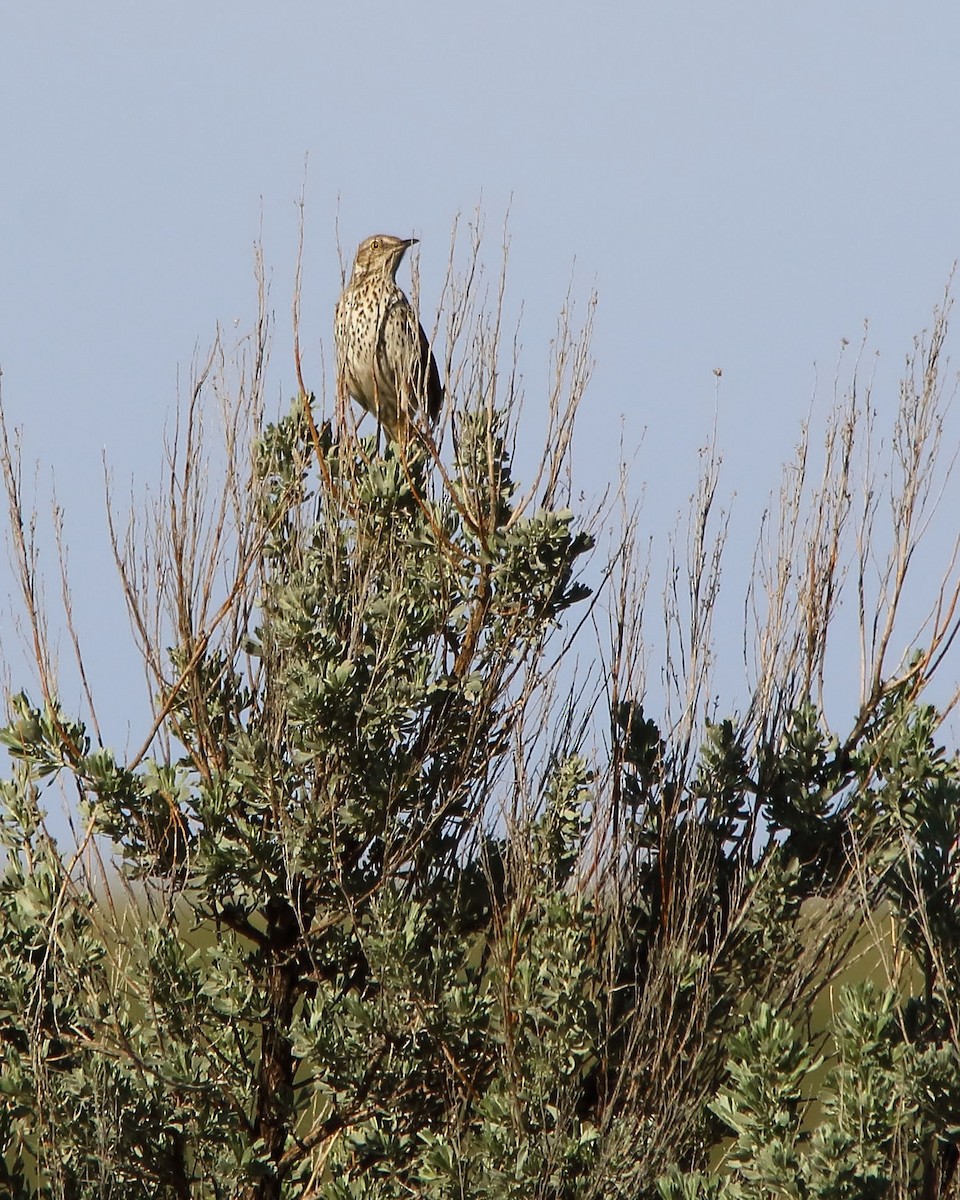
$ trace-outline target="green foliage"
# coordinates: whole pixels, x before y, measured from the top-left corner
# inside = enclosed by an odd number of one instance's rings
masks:
[[[197,592],[181,541],[172,649],[152,647],[161,735],[150,756],[121,762],[55,699],[13,695],[1,737],[12,766],[0,789],[0,1189],[15,1197],[475,1198],[840,1198],[955,1195],[960,1134],[960,763],[936,743],[941,716],[919,697],[913,673],[878,687],[844,738],[790,678],[759,712],[696,723],[656,721],[611,665],[602,717],[594,695],[559,701],[557,644],[577,627],[592,536],[556,497],[557,461],[539,497],[520,503],[504,414],[487,407],[460,415],[449,468],[419,443],[402,447],[316,429],[301,405],[257,436],[242,560],[221,631],[192,620]],[[42,804],[57,782],[74,790],[85,831],[78,849],[66,853],[49,835]],[[837,981],[868,934],[878,983]]]
[[[868,982],[841,990],[830,1031],[834,1044],[833,1065],[823,1077],[821,1057],[811,1058],[808,1039],[764,1004],[731,1041],[727,1083],[711,1106],[735,1138],[725,1153],[723,1175],[711,1179],[708,1194],[732,1200],[760,1195],[827,1198],[838,1200],[908,1194],[923,1187],[924,1148],[955,1134],[948,1116],[956,1111],[960,1070],[955,1048],[931,1043],[922,1047],[903,1024],[909,1019],[893,989],[881,991]],[[695,1194],[707,1177],[674,1171],[660,1181],[661,1194],[668,1200]],[[804,1117],[815,1099],[819,1111],[813,1120]]]
[[[299,410],[260,439],[258,501],[265,527],[259,625],[244,633],[243,658],[186,644],[172,651],[169,720],[183,751],[178,761],[123,767],[59,710],[15,696],[3,738],[19,768],[5,786],[2,971],[4,1161],[22,1194],[86,1194],[93,1187],[111,1194],[223,1194],[223,1188],[301,1188],[312,1175],[316,1195],[406,1194],[413,1184],[440,1194],[445,1162],[464,1172],[463,1141],[503,1153],[503,1187],[547,1168],[561,1190],[583,1169],[594,1135],[570,1100],[593,1062],[600,995],[589,905],[577,891],[567,892],[588,826],[590,771],[579,756],[562,756],[545,772],[540,809],[526,833],[536,845],[536,872],[508,877],[509,838],[490,820],[491,789],[508,748],[522,672],[564,610],[587,593],[574,574],[591,541],[567,511],[514,514],[507,456],[495,431],[482,427],[473,457],[493,441],[499,481],[465,463],[445,501],[431,500],[425,456],[323,437],[318,465]],[[75,780],[96,839],[114,848],[133,887],[119,908],[78,880],[44,831],[37,786],[61,773]],[[476,1189],[492,1196],[500,1187],[478,1161]],[[543,1149],[518,1155],[532,1128],[542,1132]]]

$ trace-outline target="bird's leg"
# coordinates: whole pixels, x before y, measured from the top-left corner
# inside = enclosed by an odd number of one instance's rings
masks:
[[[376,372],[374,370],[373,379],[374,416],[376,423],[375,448],[375,453],[378,457],[381,453],[380,442],[382,432],[385,438],[383,453],[385,453],[387,448],[386,434],[381,417],[381,409],[379,395],[379,386],[377,380]]]

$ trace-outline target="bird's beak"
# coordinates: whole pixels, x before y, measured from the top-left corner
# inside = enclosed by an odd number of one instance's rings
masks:
[[[408,248],[414,244],[418,244],[419,240],[418,238],[410,238],[405,241],[405,248]]]

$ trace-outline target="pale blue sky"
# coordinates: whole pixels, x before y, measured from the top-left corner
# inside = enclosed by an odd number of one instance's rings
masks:
[[[53,1],[0,7],[0,363],[7,416],[24,429],[26,459],[39,461],[41,491],[54,471],[67,522],[79,619],[103,688],[117,687],[112,742],[125,742],[124,718],[143,689],[131,654],[105,655],[124,616],[110,566],[103,516],[101,453],[105,447],[119,485],[156,477],[159,438],[196,348],[206,349],[217,325],[247,327],[255,310],[253,246],[261,227],[277,322],[273,366],[279,394],[294,392],[288,316],[304,159],[308,155],[303,319],[308,381],[319,389],[320,340],[329,352],[331,313],[340,281],[333,228],[337,210],[346,251],[373,231],[420,235],[423,308],[437,297],[454,217],[484,206],[492,261],[509,203],[511,304],[524,306],[523,342],[529,406],[544,405],[548,342],[569,283],[581,301],[598,289],[594,377],[584,408],[585,434],[576,456],[585,490],[599,492],[615,471],[622,426],[628,447],[644,439],[634,471],[647,492],[644,526],[660,540],[694,487],[698,449],[708,437],[718,402],[727,494],[736,490],[733,562],[748,563],[758,512],[810,406],[817,373],[826,405],[842,337],[858,342],[865,318],[880,358],[878,404],[895,405],[897,373],[914,334],[927,325],[960,248],[960,7],[953,0],[651,3],[334,3],[191,2],[77,4]],[[9,654],[9,616],[3,611],[0,640]],[[0,602],[11,590],[2,564]]]

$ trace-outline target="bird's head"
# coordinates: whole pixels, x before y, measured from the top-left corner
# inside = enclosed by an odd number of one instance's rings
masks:
[[[384,234],[376,234],[361,242],[356,254],[352,276],[352,283],[372,276],[394,279],[398,268],[404,254],[409,247],[417,242],[417,238],[403,239]]]

